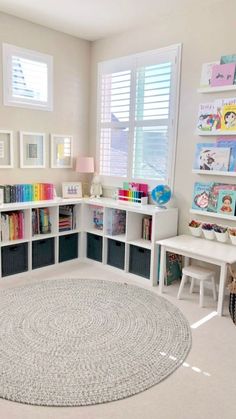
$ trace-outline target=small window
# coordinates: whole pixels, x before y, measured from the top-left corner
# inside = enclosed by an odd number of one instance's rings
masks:
[[[53,85],[52,87],[53,60],[52,56],[26,49],[24,49],[8,44],[3,44],[3,73],[4,105],[38,109],[52,111],[53,107],[52,99]]]

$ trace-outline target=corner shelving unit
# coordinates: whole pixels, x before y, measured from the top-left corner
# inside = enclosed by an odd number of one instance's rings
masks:
[[[120,269],[125,273],[137,275],[146,279],[152,285],[157,284],[158,260],[157,250],[155,241],[177,235],[178,208],[161,209],[151,205],[124,203],[111,199],[102,198],[98,199],[58,199],[54,201],[39,201],[20,203],[4,204],[0,205],[0,214],[12,211],[23,210],[25,215],[24,232],[24,238],[17,240],[6,240],[0,243],[0,278],[29,273],[33,270],[56,264],[84,258]],[[32,211],[37,208],[49,208],[51,232],[33,235],[32,222]],[[108,234],[107,230],[109,215],[114,210],[125,211],[125,233],[116,235]],[[68,206],[73,206],[74,219],[71,228],[59,232],[59,214],[60,206]],[[144,216],[150,217],[152,224],[150,241],[142,238],[142,221]],[[99,217],[98,224],[94,226],[94,208],[99,208]]]

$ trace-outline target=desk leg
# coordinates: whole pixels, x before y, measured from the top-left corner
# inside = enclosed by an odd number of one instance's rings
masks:
[[[218,299],[217,312],[219,316],[222,316],[223,314],[223,308],[224,296],[225,286],[227,278],[227,264],[222,264],[221,267],[220,273],[219,292]]]
[[[162,244],[161,249],[160,265],[159,282],[159,292],[162,293],[163,293],[164,282],[166,267],[166,250],[164,246]]]

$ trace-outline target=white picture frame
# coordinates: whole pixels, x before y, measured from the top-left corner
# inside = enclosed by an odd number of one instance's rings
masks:
[[[0,167],[1,169],[6,168],[13,168],[13,132],[8,130],[0,130]]]
[[[45,133],[28,132],[20,131],[20,168],[28,168],[32,169],[33,168],[37,169],[46,167],[45,160]]]
[[[63,183],[62,184],[62,197],[65,198],[82,198],[82,183],[80,182],[65,182]]]
[[[73,136],[69,135],[55,134],[51,134],[50,139],[50,146],[51,164],[51,168],[62,169],[71,169],[73,166]]]

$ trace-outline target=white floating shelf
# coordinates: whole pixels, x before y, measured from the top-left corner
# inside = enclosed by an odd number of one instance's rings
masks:
[[[236,216],[230,215],[228,215],[216,213],[205,211],[198,210],[192,209],[190,209],[190,213],[193,214],[195,214],[201,216],[205,216],[215,218],[223,219],[232,220],[236,221]]]
[[[193,169],[192,172],[195,173],[203,175],[207,175],[222,176],[227,176],[234,177],[236,176],[236,172],[223,171],[219,171],[207,170]]]
[[[211,87],[206,87],[198,88],[197,91],[199,93],[213,93],[217,92],[232,91],[236,90],[236,85],[229,85],[225,86],[221,86]]]
[[[236,136],[236,130],[232,131],[227,130],[225,131],[221,130],[209,131],[196,130],[196,135],[203,136],[228,136],[226,135],[232,136],[232,135]]]

